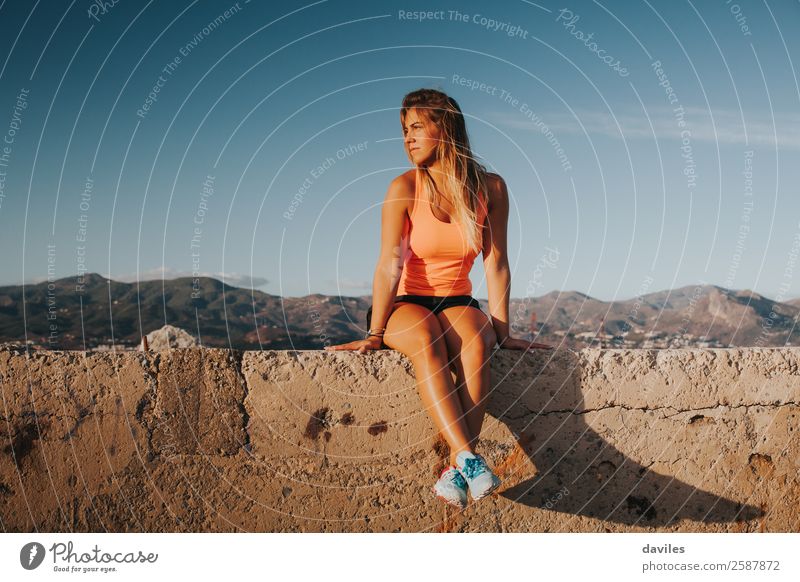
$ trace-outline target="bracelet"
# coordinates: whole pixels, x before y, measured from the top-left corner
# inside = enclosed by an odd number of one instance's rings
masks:
[[[367,330],[367,334],[364,337],[364,339],[369,339],[370,335],[371,336],[383,337],[383,333],[387,330],[386,329],[385,327],[380,327],[378,328],[371,328]]]

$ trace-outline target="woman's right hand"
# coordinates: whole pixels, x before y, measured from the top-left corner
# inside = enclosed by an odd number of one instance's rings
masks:
[[[380,350],[382,345],[382,336],[370,336],[369,338],[355,341],[343,344],[327,346],[323,349],[330,351],[347,350],[357,351],[362,354],[372,350]]]

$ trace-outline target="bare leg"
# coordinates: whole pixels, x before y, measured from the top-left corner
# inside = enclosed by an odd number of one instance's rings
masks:
[[[458,393],[470,437],[470,447],[473,451],[477,445],[485,415],[491,384],[491,372],[489,360],[496,341],[496,335],[487,317],[481,310],[467,306],[455,306],[442,311],[437,316],[442,326],[448,350],[451,355],[457,378]]]
[[[409,358],[414,366],[418,389],[423,405],[451,449],[451,462],[460,451],[472,449],[470,445],[471,436],[465,418],[461,402],[448,363],[447,346],[440,323],[430,310],[415,304],[399,303],[390,316],[384,336],[384,343],[391,348],[402,352]]]

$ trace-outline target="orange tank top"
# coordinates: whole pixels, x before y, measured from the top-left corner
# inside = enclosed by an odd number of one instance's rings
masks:
[[[414,208],[405,222],[401,242],[403,253],[403,269],[398,286],[397,295],[455,296],[460,295],[471,295],[473,289],[469,274],[479,252],[472,251],[468,246],[460,224],[456,222],[445,223],[434,215],[428,200],[420,194],[419,170],[417,170],[415,182]],[[478,222],[483,229],[488,210],[485,203],[481,198],[478,213]]]

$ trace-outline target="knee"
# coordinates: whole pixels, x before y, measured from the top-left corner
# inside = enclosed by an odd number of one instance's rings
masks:
[[[424,326],[414,334],[412,345],[414,353],[417,357],[430,358],[447,357],[447,348],[444,336],[440,329],[438,331],[432,326]]]
[[[461,355],[461,359],[468,364],[479,366],[485,363],[490,357],[496,344],[497,340],[494,330],[489,330],[476,335],[469,340],[462,346]]]

